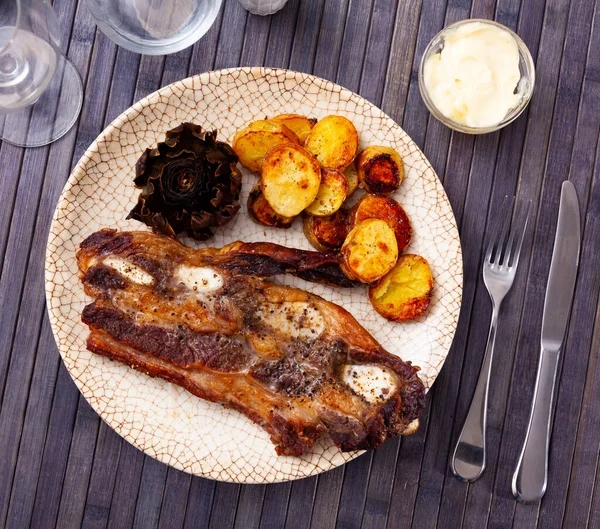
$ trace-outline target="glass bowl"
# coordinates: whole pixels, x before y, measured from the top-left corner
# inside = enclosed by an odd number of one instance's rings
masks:
[[[504,127],[516,119],[523,111],[531,99],[534,90],[535,80],[535,66],[531,55],[526,45],[518,35],[508,28],[494,21],[483,19],[466,19],[446,27],[433,38],[426,48],[420,63],[418,77],[420,93],[426,106],[433,116],[447,126],[457,131],[469,134],[482,134],[496,131]],[[518,105],[510,109],[502,120],[497,124],[485,127],[472,127],[455,121],[442,114],[434,104],[430,97],[424,81],[424,65],[428,58],[438,53],[443,49],[445,37],[456,28],[473,22],[477,22],[497,27],[509,33],[516,42],[519,53],[519,68],[521,76],[517,85],[517,90],[523,94]]]
[[[87,0],[87,5],[96,23],[103,33],[118,45],[137,53],[149,55],[161,55],[173,53],[188,47],[200,39],[214,23],[223,0]]]

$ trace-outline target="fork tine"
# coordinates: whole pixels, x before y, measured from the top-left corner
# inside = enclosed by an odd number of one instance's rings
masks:
[[[501,224],[497,223],[494,227],[485,255],[484,260],[491,263],[491,257],[497,242],[498,235],[501,228]],[[512,199],[509,203],[509,196],[507,194],[503,200],[500,210],[506,219],[506,212],[510,213],[512,206]],[[507,210],[507,203],[510,206]],[[496,252],[495,257],[497,256],[498,252]]]
[[[499,266],[504,263],[504,257],[502,257],[506,255],[507,248],[506,244],[506,238],[508,234],[509,229],[511,225],[513,209],[515,198],[516,197],[512,196],[509,203],[508,208],[504,216],[503,226],[501,235],[500,239],[498,243],[498,248],[495,255],[495,263]]]
[[[528,200],[525,207],[524,215],[519,215],[525,219],[517,224],[522,227],[520,231],[519,237],[515,245],[513,247],[513,240],[516,229],[511,233],[511,237],[508,244],[508,249],[509,253],[505,263],[512,267],[517,267],[522,246],[527,228],[532,204],[531,200]],[[508,261],[512,258],[512,264]]]

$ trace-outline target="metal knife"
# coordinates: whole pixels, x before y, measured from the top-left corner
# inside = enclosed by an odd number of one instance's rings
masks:
[[[512,490],[516,499],[521,502],[530,502],[540,500],[546,491],[548,465],[548,454],[550,435],[550,423],[555,382],[559,356],[566,332],[575,285],[578,266],[580,246],[580,215],[576,192],[572,183],[566,180],[562,186],[557,228],[544,306],[541,337],[541,350],[531,412],[526,436],[512,481]]]

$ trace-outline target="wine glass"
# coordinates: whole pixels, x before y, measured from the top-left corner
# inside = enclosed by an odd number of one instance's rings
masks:
[[[2,140],[18,146],[31,147],[46,145],[63,136],[74,124],[81,108],[83,91],[80,77],[74,65],[60,53],[60,31],[55,12],[46,0],[0,0],[0,136]]]
[[[161,55],[177,52],[193,44],[205,34],[215,21],[223,0],[87,0],[87,5],[98,26],[104,34],[120,46],[134,52],[149,55]]]

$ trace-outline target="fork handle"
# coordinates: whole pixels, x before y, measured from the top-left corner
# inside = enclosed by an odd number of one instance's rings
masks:
[[[497,328],[499,308],[494,305],[486,349],[483,362],[476,387],[466,419],[454,451],[451,461],[451,469],[457,478],[464,481],[474,481],[480,477],[484,470],[486,462],[486,455],[485,436],[488,392],[493,354]]]
[[[542,348],[539,363],[530,417],[526,436],[512,481],[512,493],[519,502],[533,502],[541,499],[545,492],[547,482],[548,462],[548,454],[550,435],[550,427],[553,396],[559,357],[559,350],[549,351]]]

